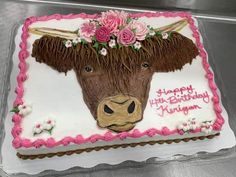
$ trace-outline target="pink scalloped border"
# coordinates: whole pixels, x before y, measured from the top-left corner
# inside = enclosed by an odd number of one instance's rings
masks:
[[[164,127],[160,130],[153,128],[147,130],[141,133],[137,128],[130,132],[115,133],[109,132],[109,131],[102,135],[98,134],[94,134],[87,138],[85,138],[81,135],[77,135],[75,138],[68,136],[57,142],[54,138],[48,138],[47,140],[39,139],[32,142],[31,140],[21,138],[20,135],[22,131],[21,122],[22,117],[18,114],[14,114],[12,120],[14,122],[14,126],[12,129],[13,140],[12,142],[13,146],[17,149],[22,147],[29,148],[33,147],[38,148],[42,146],[48,147],[50,148],[61,145],[65,146],[71,143],[78,144],[82,144],[90,142],[93,143],[99,140],[107,141],[111,141],[117,139],[124,139],[128,137],[135,138],[139,138],[145,136],[151,137],[155,135],[163,135],[165,136],[178,133],[181,134],[177,129],[173,130],[170,130],[166,127]],[[218,131],[220,130],[224,123],[224,119],[221,114],[222,110],[220,105],[219,98],[217,91],[217,87],[214,81],[214,76],[209,64],[207,60],[207,54],[201,42],[199,31],[195,25],[190,13],[182,12],[158,12],[154,13],[148,12],[146,13],[140,13],[132,14],[133,17],[157,17],[161,16],[166,17],[181,17],[187,19],[191,29],[193,33],[193,36],[196,40],[196,44],[199,49],[199,54],[202,59],[202,63],[206,73],[205,77],[208,79],[208,83],[211,90],[213,94],[212,100],[214,105],[214,110],[216,114],[217,118],[213,125],[213,130]],[[17,95],[13,105],[16,106],[23,103],[23,99],[24,89],[23,84],[27,77],[26,73],[27,71],[27,66],[25,61],[29,55],[29,53],[27,50],[27,38],[29,37],[28,30],[29,26],[33,23],[40,21],[46,21],[54,19],[58,20],[63,19],[71,19],[80,18],[85,19],[90,18],[96,18],[99,16],[97,14],[91,15],[83,13],[79,14],[72,14],[64,15],[56,14],[48,16],[35,17],[31,17],[26,19],[23,26],[22,31],[20,47],[21,49],[18,56],[20,61],[18,66],[20,71],[17,77],[17,86],[15,90]],[[192,133],[200,132],[200,129],[195,129]]]

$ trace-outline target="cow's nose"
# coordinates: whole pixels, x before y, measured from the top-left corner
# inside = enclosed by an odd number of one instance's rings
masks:
[[[131,96],[123,95],[117,95],[105,98],[99,103],[97,111],[97,117],[98,125],[101,127],[110,129],[116,131],[116,132],[127,131],[131,129],[135,126],[135,123],[141,120],[142,116],[142,107],[140,101],[136,98]]]

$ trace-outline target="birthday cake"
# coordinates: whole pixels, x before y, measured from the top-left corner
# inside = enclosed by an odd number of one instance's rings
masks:
[[[184,141],[210,139],[218,135],[225,120],[221,114],[220,98],[214,80],[214,76],[207,59],[207,54],[203,46],[201,37],[197,28],[197,22],[189,13],[179,12],[138,13],[133,14],[122,11],[109,11],[98,14],[75,14],[63,15],[57,14],[49,16],[27,18],[22,28],[22,33],[16,35],[21,37],[18,58],[13,63],[19,67],[17,79],[16,96],[12,111],[14,112],[12,133],[13,137],[13,145],[16,149],[18,157],[25,159],[31,159],[64,155],[117,148],[131,147]]]

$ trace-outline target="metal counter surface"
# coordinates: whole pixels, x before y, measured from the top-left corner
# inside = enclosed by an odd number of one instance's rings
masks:
[[[191,10],[198,17],[199,27],[203,37],[205,47],[209,54],[209,60],[214,72],[217,72],[218,77],[216,81],[221,90],[223,103],[225,106],[229,115],[229,121],[232,128],[236,134],[236,56],[236,19],[232,16],[236,16],[236,2],[231,0],[227,1],[218,0],[205,2],[201,3],[193,0],[189,1],[175,1],[170,0],[165,2],[161,0],[159,4],[155,0],[135,2],[131,0],[116,2],[105,0],[101,0],[101,3],[111,6],[112,4],[119,7],[151,9]],[[139,177],[144,176],[155,176],[170,177],[174,176],[183,177],[197,176],[206,177],[236,177],[236,156],[235,147],[230,150],[222,151],[216,154],[207,154],[204,156],[192,156],[187,159],[176,158],[175,160],[167,161],[159,161],[154,158],[142,163],[126,162],[116,166],[100,165],[91,169],[74,168],[68,171],[60,172],[48,172],[40,174],[39,176],[102,176],[102,177],[109,176],[135,176]],[[9,1],[0,1],[0,86],[7,83],[12,44],[12,33],[15,26],[21,24],[26,17],[36,15],[43,15],[57,13],[78,13],[82,12],[93,13],[106,9],[99,7],[84,5],[76,5],[76,1],[71,0],[69,4],[55,4],[51,2],[43,3],[38,3]],[[8,88],[4,87],[0,87],[0,106],[5,106],[3,94]],[[219,20],[223,16],[231,16],[231,19]],[[87,0],[90,5],[99,1]],[[16,176],[27,176],[29,175],[20,174]],[[214,16],[218,18],[218,20],[214,19]],[[1,140],[4,135],[0,135]],[[207,14],[211,16],[201,15]],[[217,5],[217,2],[222,3]],[[136,4],[132,6],[133,2]]]

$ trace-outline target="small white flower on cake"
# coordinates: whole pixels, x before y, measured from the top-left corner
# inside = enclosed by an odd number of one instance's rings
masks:
[[[44,121],[43,125],[43,129],[46,130],[51,130],[55,125],[55,120],[49,119],[45,121]]]
[[[185,132],[191,129],[190,128],[190,127],[188,123],[187,122],[184,122],[180,123],[177,127],[177,129],[182,130]]]
[[[108,44],[110,46],[108,47],[114,48],[116,45],[116,41],[113,39],[111,39]]]
[[[32,105],[28,104],[23,104],[18,106],[19,112],[19,114],[23,116],[24,117],[31,113],[32,111]]]
[[[191,118],[193,119],[189,119],[188,122],[189,125],[191,130],[194,130],[198,128],[199,127],[199,123],[197,122],[195,118]]]
[[[201,131],[207,134],[210,134],[212,132],[213,128],[212,126],[205,126],[201,128]]]
[[[99,52],[101,55],[106,56],[107,54],[107,49],[106,48],[102,48]]]
[[[187,123],[183,123],[182,126],[183,124],[183,129],[184,131],[188,131],[190,128],[189,124]]]
[[[72,42],[74,44],[82,43],[81,42],[81,38],[79,37],[77,37],[73,39]]]
[[[201,131],[207,134],[210,134],[213,130],[213,123],[211,122],[205,122],[201,123]]]
[[[194,118],[192,118],[184,122],[179,123],[179,125],[177,127],[178,130],[183,130],[185,132],[191,131],[196,129],[200,127],[200,125],[198,121]]]
[[[162,39],[167,39],[169,35],[167,34],[169,33],[164,33],[166,32],[162,33]]]
[[[150,36],[154,36],[155,35],[155,31],[154,30],[150,30],[149,33]]]
[[[203,122],[201,123],[201,127],[206,127],[204,126],[208,127],[213,125],[214,124],[210,121],[206,121],[208,122]]]
[[[43,129],[43,127],[41,123],[38,123],[34,126],[33,131],[34,135],[37,134],[38,134],[42,133]]]
[[[65,43],[66,48],[72,47],[72,41],[71,40],[67,40]]]
[[[134,48],[138,50],[141,48],[141,43],[137,41],[137,42],[134,43]]]

